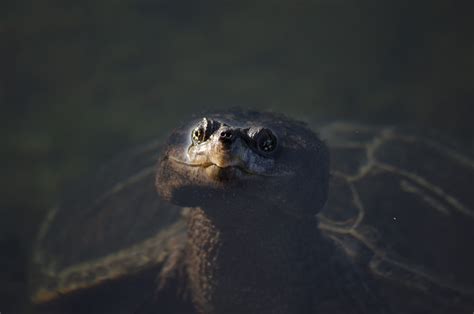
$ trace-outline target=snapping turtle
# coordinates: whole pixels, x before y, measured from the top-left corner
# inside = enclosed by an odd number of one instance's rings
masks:
[[[82,187],[65,196],[63,203],[49,213],[40,231],[33,259],[37,268],[33,280],[32,298],[39,310],[81,313],[365,313],[470,313],[474,310],[474,198],[471,194],[474,175],[474,164],[471,157],[433,138],[414,135],[398,129],[336,123],[322,126],[319,137],[304,124],[278,114],[234,110],[222,113],[211,113],[174,131],[166,144],[151,143],[113,161]]]

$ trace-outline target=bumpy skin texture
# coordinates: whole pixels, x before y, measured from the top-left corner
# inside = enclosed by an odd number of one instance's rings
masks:
[[[237,116],[241,121],[235,121],[224,115],[211,115],[208,121],[220,121],[224,126],[215,130],[213,134],[230,130],[237,134],[229,150],[222,147],[221,138],[212,135],[202,143],[187,142],[190,134],[176,132],[172,136],[159,168],[157,178],[157,187],[162,196],[178,204],[196,206],[189,214],[187,247],[185,261],[193,300],[200,313],[313,313],[318,306],[330,310],[343,312],[350,302],[338,306],[331,302],[341,293],[337,278],[327,275],[338,250],[319,232],[315,215],[326,201],[329,170],[328,153],[324,144],[305,126],[281,116],[265,113],[243,112]],[[278,139],[278,149],[272,154],[261,154],[250,142],[239,130],[255,126],[269,128]],[[202,147],[212,156],[206,158],[201,156],[199,160],[217,160],[219,167],[206,161],[200,167],[193,155],[195,150],[205,151]],[[245,167],[244,173],[232,167],[234,161],[240,167]],[[315,291],[319,285],[324,285],[324,293]],[[245,162],[246,158],[252,161],[250,167]],[[216,168],[209,172],[209,167]]]
[[[322,249],[318,253],[310,243],[318,240],[316,221],[301,221],[294,218],[274,217],[270,220],[249,216],[252,221],[243,219],[234,227],[220,225],[212,220],[202,209],[196,209],[191,214],[188,226],[187,268],[194,301],[201,313],[306,313],[311,307],[312,296],[310,287],[315,284],[311,271],[318,255],[322,262],[330,256],[329,252]],[[280,223],[286,221],[285,226]]]
[[[193,301],[199,313],[278,313],[282,314],[301,313],[390,313],[388,307],[372,289],[372,279],[361,273],[332,242],[319,232],[316,219],[304,219],[277,214],[272,216],[252,215],[250,208],[242,208],[243,218],[237,218],[232,225],[216,223],[204,210],[197,208],[190,213],[188,224],[188,240],[186,254],[186,265]]]
[[[263,158],[261,152],[256,152],[246,142],[249,136],[237,135],[229,152],[218,146],[220,141],[212,136],[209,140],[213,142],[207,153],[215,156],[219,152],[220,156],[211,162],[219,163],[219,166],[205,163],[201,166],[187,154],[192,147],[191,133],[199,125],[202,118],[195,119],[188,124],[175,130],[170,136],[157,172],[156,185],[160,195],[173,203],[185,206],[196,206],[217,208],[228,213],[226,209],[230,203],[260,202],[264,208],[274,208],[298,216],[314,216],[322,207],[327,199],[329,175],[329,155],[325,144],[304,124],[277,114],[243,111],[237,112],[208,114],[208,118],[221,122],[224,129],[226,123],[244,134],[248,128],[263,127],[272,130],[278,139],[275,151]],[[220,133],[220,129],[214,132],[216,136]],[[198,146],[207,145],[203,143]]]

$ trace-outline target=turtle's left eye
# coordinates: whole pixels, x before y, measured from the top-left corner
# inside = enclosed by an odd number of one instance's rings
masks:
[[[256,144],[257,147],[261,152],[266,153],[272,153],[277,147],[277,139],[273,132],[269,129],[265,128],[261,128],[254,137]]]

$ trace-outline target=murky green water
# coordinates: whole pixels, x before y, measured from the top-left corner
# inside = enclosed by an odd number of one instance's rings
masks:
[[[127,147],[165,133],[187,116],[205,109],[238,106],[279,111],[307,121],[342,120],[368,121],[380,124],[394,124],[436,129],[473,146],[472,109],[474,102],[474,21],[471,8],[464,2],[433,1],[428,3],[401,1],[218,1],[205,2],[152,0],[100,1],[68,1],[40,1],[6,2],[0,3],[0,92],[2,136],[1,215],[2,282],[7,282],[0,289],[0,313],[14,313],[25,309],[26,268],[31,240],[45,209],[53,205],[62,186]]]

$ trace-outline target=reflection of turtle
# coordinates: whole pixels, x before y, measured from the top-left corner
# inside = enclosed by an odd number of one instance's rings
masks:
[[[321,136],[330,146],[332,176],[329,175],[328,153],[325,144],[303,124],[275,114],[239,111],[210,115],[175,131],[163,148],[160,164],[157,171],[154,164],[160,150],[160,144],[151,144],[112,162],[82,188],[74,191],[60,206],[49,214],[41,230],[34,256],[38,270],[34,278],[33,299],[41,310],[64,312],[164,313],[169,312],[238,313],[471,313],[474,308],[474,225],[473,196],[469,195],[474,180],[474,163],[466,156],[429,138],[415,137],[398,130],[374,128],[345,124],[331,124],[322,129]],[[182,294],[190,294],[193,305],[181,299]],[[153,182],[156,173],[156,186],[162,198],[156,194]]]

